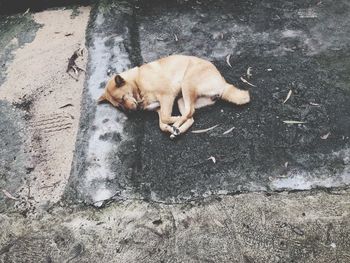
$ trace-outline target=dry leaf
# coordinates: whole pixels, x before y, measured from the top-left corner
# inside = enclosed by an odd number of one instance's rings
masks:
[[[320,104],[312,102],[309,102],[310,105],[315,106],[320,106]]]
[[[299,121],[291,120],[287,120],[282,122],[285,122],[283,123],[290,124],[303,124],[307,122]]]
[[[2,189],[2,191],[6,197],[7,197],[13,200],[17,200],[17,198],[16,198],[7,191],[8,190]]]
[[[292,94],[292,90],[289,90],[289,91],[286,98],[283,102],[284,105],[287,101],[288,101]]]
[[[290,162],[285,162],[284,167],[287,168],[289,163]]]
[[[241,81],[251,86],[256,87],[255,85],[249,82],[242,77],[240,77]]]
[[[215,157],[212,156],[207,159],[208,160],[212,160],[213,164],[214,163],[215,165],[216,161]]]
[[[197,130],[191,131],[193,133],[198,133],[196,134],[208,132],[209,131],[219,126],[220,125],[215,125],[211,127],[210,128]]]
[[[249,67],[248,66],[247,73],[246,74],[248,78],[251,78],[252,77],[251,70],[253,68]]]
[[[28,14],[30,10],[30,8],[29,8],[22,14],[24,15]]]
[[[235,127],[233,127],[229,129],[222,134],[225,135],[229,133],[235,129]]]
[[[227,64],[232,68],[232,64],[231,66],[230,61],[231,54],[229,54],[228,56],[227,54],[226,60]]]
[[[329,136],[331,133],[332,132],[328,132],[328,133],[322,136],[320,136],[321,139],[326,140]]]

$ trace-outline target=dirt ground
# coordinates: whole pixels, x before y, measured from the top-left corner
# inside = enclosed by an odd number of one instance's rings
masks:
[[[85,31],[89,16],[90,7],[82,7],[77,10],[78,15],[72,17],[72,10],[58,10],[46,11],[33,14],[33,20],[40,26],[33,41],[16,50],[14,54],[14,58],[6,72],[6,80],[1,87],[0,99],[12,104],[19,110],[24,110],[27,127],[25,131],[26,135],[25,148],[27,152],[26,168],[29,172],[24,185],[19,190],[19,197],[32,205],[39,206],[49,202],[57,202],[62,194],[70,173],[70,167],[74,151],[75,141],[80,115],[80,104],[85,76],[83,71],[76,77],[74,71],[70,72],[73,77],[66,73],[68,61],[75,51],[81,48],[86,52],[76,61],[82,69],[86,68],[87,52],[85,45]],[[13,38],[10,42],[17,42],[17,38]]]

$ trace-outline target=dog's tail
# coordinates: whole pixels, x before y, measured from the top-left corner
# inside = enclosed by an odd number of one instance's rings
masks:
[[[229,84],[227,84],[224,89],[223,93],[221,97],[223,100],[239,105],[245,104],[249,102],[250,101],[250,97],[249,92],[245,90],[241,90],[237,88],[233,85]]]

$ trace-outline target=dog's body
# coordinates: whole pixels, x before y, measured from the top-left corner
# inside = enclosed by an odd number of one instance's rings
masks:
[[[144,65],[130,69],[112,78],[106,85],[105,92],[99,99],[99,101],[107,100],[116,107],[128,110],[135,110],[139,109],[148,110],[156,110],[159,115],[159,124],[162,131],[171,133],[171,138],[188,130],[194,122],[193,117],[195,109],[214,104],[217,99],[222,99],[239,105],[247,103],[251,100],[248,91],[240,90],[234,86],[227,83],[216,68],[211,62],[192,56],[176,55],[172,55]],[[171,116],[172,112],[173,104],[176,98],[181,116]]]

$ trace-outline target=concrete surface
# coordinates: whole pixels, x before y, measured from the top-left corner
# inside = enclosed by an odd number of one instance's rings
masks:
[[[285,3],[276,4],[266,1],[259,3],[243,1],[238,4],[229,4],[224,1],[190,3],[185,1],[176,3],[162,2],[150,5],[146,2],[140,1],[134,4],[121,2],[107,7],[101,4],[100,9],[93,17],[93,26],[89,28],[91,61],[85,101],[86,117],[83,121],[71,181],[72,192],[83,202],[101,205],[103,200],[137,198],[169,203],[190,200],[220,193],[234,193],[250,191],[280,191],[286,189],[304,190],[319,187],[342,187],[350,183],[349,148],[350,124],[349,79],[345,72],[349,67],[346,54],[348,47],[350,21],[345,10],[349,7],[346,1],[334,6],[325,2],[321,4]],[[173,143],[157,128],[157,114],[138,114],[127,116],[117,112],[109,105],[96,106],[95,101],[100,95],[108,72],[121,72],[128,68],[174,53],[191,54],[206,58],[214,62],[227,79],[241,88],[250,89],[253,101],[248,106],[238,107],[222,103],[213,107],[201,110],[195,116],[194,130],[220,125],[215,129],[205,134],[188,133]],[[287,124],[282,121],[303,121],[303,124]],[[293,93],[287,102],[283,103],[290,89]],[[251,66],[252,78],[247,77],[247,70]],[[255,87],[240,81],[247,78]],[[216,164],[207,159],[212,156],[216,158]],[[232,68],[226,63],[228,54],[230,61]],[[329,16],[329,12],[335,12],[338,16]],[[233,132],[222,134],[233,127]]]
[[[51,10],[40,13],[1,17],[1,44],[0,60],[4,68],[0,90],[1,103],[0,200],[0,262],[320,262],[350,262],[349,237],[350,126],[349,49],[350,4],[346,0],[335,3],[331,1],[151,1],[101,1],[91,7],[90,22],[86,25],[89,9]],[[248,106],[237,107],[223,103],[197,111],[193,130],[219,125],[209,132],[201,134],[188,133],[174,142],[159,130],[156,113],[139,113],[126,116],[106,104],[97,106],[96,101],[109,75],[172,53],[192,54],[211,60],[219,69],[228,81],[252,93],[252,101]],[[53,142],[33,147],[37,133],[32,133],[41,104],[50,110],[49,114],[72,114],[73,118],[69,125],[68,133],[55,132]],[[86,78],[83,91],[83,73],[77,83],[65,73],[67,57],[84,44],[84,27],[88,54]],[[76,32],[71,40],[66,43],[65,32],[53,39],[47,37],[55,34],[55,19]],[[29,64],[36,60],[27,54],[38,54],[38,61],[56,62],[45,64],[47,78]],[[45,59],[52,49],[52,42],[66,54]],[[33,165],[33,156],[49,150],[51,156]],[[43,83],[55,79],[46,96],[41,95]],[[21,62],[26,65],[28,81],[20,74]],[[299,121],[304,123],[288,124],[282,121]],[[17,21],[7,26],[5,21]],[[20,82],[16,89],[16,75]],[[217,163],[207,159],[212,156]],[[285,101],[290,90],[292,95]]]
[[[5,59],[13,57],[13,61],[6,59],[3,73],[5,80],[1,87],[0,98],[3,108],[1,121],[2,149],[2,162],[1,171],[5,180],[1,180],[1,188],[11,192],[16,192],[18,198],[24,201],[18,204],[23,213],[34,210],[39,206],[59,201],[64,190],[69,177],[80,113],[80,103],[84,80],[84,73],[73,78],[66,73],[68,59],[78,48],[85,47],[85,31],[89,16],[90,9],[86,6],[75,10],[50,10],[33,14],[15,15],[3,19],[4,25],[14,23],[4,28],[4,40],[9,39],[1,53]],[[84,69],[88,54],[77,59],[77,63]],[[23,45],[26,35],[32,36],[27,43]],[[1,201],[0,207],[1,211],[4,205]],[[22,47],[14,50],[17,45]],[[77,11],[79,15],[73,16]]]
[[[345,262],[349,262],[350,258],[349,250],[350,246],[349,211],[349,192],[320,193],[312,192],[310,193],[284,193],[268,196],[256,193],[210,198],[200,201],[189,202],[185,204],[165,205],[152,202],[128,201],[118,204],[114,203],[102,209],[57,207],[51,209],[37,220],[33,221],[18,215],[1,215],[0,220],[4,230],[1,239],[0,258],[5,262],[240,262]]]

